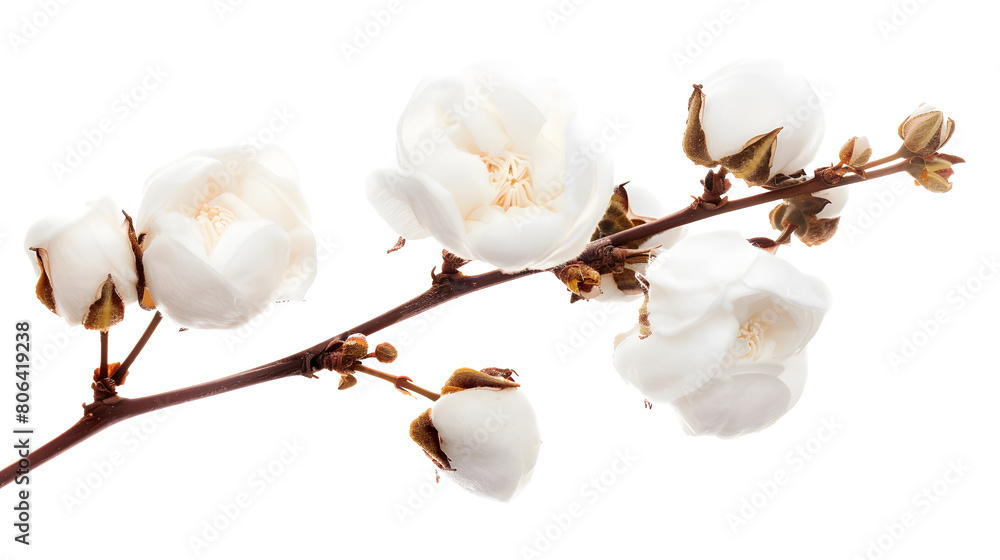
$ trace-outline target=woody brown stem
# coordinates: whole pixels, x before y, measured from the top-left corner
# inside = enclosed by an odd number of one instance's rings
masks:
[[[103,379],[108,377],[108,340],[109,334],[107,330],[102,330],[100,333],[100,345],[101,349],[100,362],[100,377]]]
[[[810,194],[836,187],[840,187],[886,176],[906,170],[907,161],[892,166],[872,171],[863,176],[857,175],[843,178],[834,183],[823,181],[821,172],[809,180],[789,186],[734,200],[713,209],[708,209],[698,206],[689,207],[664,217],[603,238],[593,242],[621,246],[636,240],[645,238],[668,230],[722,214],[805,194]]]
[[[903,157],[909,157],[914,155],[905,148],[903,145],[897,152],[889,156],[868,162],[859,169],[865,170],[877,167]]]
[[[133,364],[135,360],[150,338],[163,317],[158,310],[130,353],[120,365],[113,377],[116,385],[121,385],[128,372],[128,368]]]

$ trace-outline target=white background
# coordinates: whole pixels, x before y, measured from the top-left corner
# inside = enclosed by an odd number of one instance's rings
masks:
[[[575,92],[596,134],[607,117],[627,126],[614,146],[616,178],[653,190],[670,210],[686,205],[704,171],[684,159],[679,144],[691,85],[719,66],[746,55],[778,56],[808,73],[824,93],[828,135],[815,165],[828,164],[852,135],[868,134],[879,157],[897,149],[897,124],[923,100],[936,104],[956,119],[958,131],[946,151],[964,156],[947,195],[929,194],[902,176],[854,188],[837,239],[823,247],[782,249],[782,256],[829,283],[836,303],[810,348],[810,379],[799,404],[771,429],[736,441],[688,437],[667,405],[644,410],[642,396],[623,383],[610,366],[611,339],[635,320],[634,306],[567,305],[568,293],[550,275],[539,275],[462,299],[371,338],[397,343],[402,357],[388,369],[434,389],[457,367],[515,367],[539,414],[544,442],[533,482],[512,504],[491,503],[467,494],[445,480],[435,486],[433,466],[406,436],[408,422],[428,406],[375,381],[338,393],[335,375],[268,383],[116,425],[33,472],[31,548],[13,542],[13,488],[0,490],[0,550],[10,558],[103,557],[110,554],[159,558],[275,556],[455,558],[595,557],[759,558],[972,558],[996,551],[998,453],[997,278],[979,278],[983,261],[1000,257],[995,215],[1000,196],[987,170],[996,146],[997,8],[991,3],[886,0],[825,3],[767,0],[656,4],[622,0],[462,2],[400,0],[386,25],[387,1],[346,3],[219,1],[69,3],[49,17],[38,0],[15,0],[1,8],[3,201],[0,218],[3,293],[0,360],[13,361],[14,321],[32,320],[36,360],[31,403],[37,446],[78,419],[98,356],[98,335],[71,330],[34,298],[32,269],[21,245],[25,230],[57,201],[78,203],[109,194],[134,215],[146,177],[155,168],[194,149],[244,143],[252,135],[285,147],[297,164],[321,245],[319,273],[305,303],[281,304],[250,328],[235,332],[182,332],[167,320],[133,368],[123,394],[137,397],[228,375],[311,345],[423,291],[440,250],[428,240],[386,256],[396,237],[366,204],[362,188],[369,171],[394,164],[395,123],[417,82],[426,75],[452,73],[484,60],[499,60],[530,74],[556,77]],[[734,226],[747,236],[770,235],[763,207],[700,224],[694,231]],[[80,164],[60,177],[52,168],[104,118],[114,125]],[[149,317],[132,307],[111,336],[112,361],[122,359]],[[0,426],[14,427],[13,374],[0,381]],[[242,492],[251,500],[219,534],[205,530]],[[922,346],[904,365],[892,366],[906,339]],[[138,89],[150,69],[164,75],[155,88]],[[5,465],[14,459],[10,435],[0,437]],[[281,473],[262,485],[258,469]],[[905,513],[913,516],[913,527],[895,527]],[[125,112],[121,95],[141,97]],[[290,114],[287,125],[271,119],[275,111]],[[361,52],[345,57],[344,45],[353,43]]]

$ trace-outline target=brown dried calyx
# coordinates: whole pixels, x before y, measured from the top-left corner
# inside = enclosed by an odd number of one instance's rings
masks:
[[[442,251],[442,261],[441,272],[436,272],[437,268],[432,269],[431,275],[433,285],[439,285],[446,284],[464,276],[459,269],[471,261],[458,256],[444,249]]]
[[[456,469],[451,467],[450,460],[441,448],[439,434],[437,430],[433,425],[431,418],[431,413],[432,409],[429,408],[410,423],[409,436],[415,442],[423,449],[425,453],[435,464],[439,469],[452,471]]]
[[[708,152],[706,136],[702,124],[704,113],[705,95],[702,90],[702,85],[695,84],[688,103],[688,115],[682,144],[685,155],[695,163],[707,167],[714,167],[718,164]]]
[[[771,169],[777,144],[777,136],[783,128],[779,127],[766,134],[760,135],[747,141],[742,150],[735,154],[720,158],[719,163],[737,177],[744,180],[748,184],[752,186],[770,186]]]
[[[771,226],[777,230],[784,230],[791,226],[795,226],[794,234],[808,246],[819,245],[828,241],[834,236],[838,228],[840,217],[828,218],[818,218],[817,216],[830,201],[810,194],[805,194],[786,199],[771,211],[770,216]]]
[[[112,326],[120,322],[124,316],[124,304],[117,290],[110,274],[102,285],[100,295],[96,301],[91,305],[83,318],[83,326],[87,329],[93,330],[106,331]]]
[[[469,368],[459,368],[449,377],[441,391],[441,396],[469,389],[481,388],[502,390],[521,387],[511,379],[517,373],[512,369],[490,367],[480,370]],[[411,439],[419,445],[439,469],[453,471],[450,460],[441,448],[439,433],[433,424],[431,414],[433,409],[429,408],[410,423],[409,434]]]
[[[694,89],[688,103],[688,116],[682,144],[686,156],[697,164],[712,168],[720,165],[738,178],[742,179],[752,186],[771,186],[771,169],[781,127],[748,140],[739,152],[715,160],[708,151],[706,134],[703,127],[703,121],[706,99],[701,85],[693,85]]]
[[[155,309],[155,304],[149,292],[146,288],[146,281],[142,259],[143,251],[141,246],[142,242],[137,235],[134,227],[133,220],[130,215],[123,211],[127,225],[127,233],[135,262],[137,277],[137,281],[136,285],[138,302],[141,308],[145,310],[151,310]]]
[[[58,315],[52,287],[45,264],[48,259],[46,250],[42,248],[29,248],[35,252],[37,262],[41,272],[36,287],[36,297],[53,313]]]
[[[475,388],[485,388],[504,389],[521,387],[511,379],[516,372],[510,369],[492,368],[485,368],[481,371],[470,368],[459,368],[447,380],[441,390],[442,395]]]
[[[655,220],[655,218],[641,216],[634,213],[630,206],[628,194],[625,187],[629,182],[625,182],[616,187],[611,197],[607,208],[591,237],[592,242],[597,240]],[[636,249],[650,238],[646,237],[629,243],[622,247]]]
[[[84,315],[82,323],[85,328],[91,330],[107,331],[110,327],[120,322],[124,318],[125,305],[113,281],[111,273],[100,287],[97,298]],[[48,259],[46,250],[42,248],[28,248],[35,253],[40,272],[39,278],[36,286],[36,297],[52,312],[59,316],[47,265]]]
[[[574,262],[553,271],[572,293],[571,303],[584,299],[591,299],[601,294],[601,275],[610,274],[618,289],[627,294],[639,294],[642,290],[636,279],[636,271],[626,265],[648,263],[650,250],[639,250],[638,247],[650,238],[646,237],[628,243],[618,248],[608,245],[589,248]],[[592,242],[646,223],[655,219],[635,214],[630,207],[628,195],[624,183],[615,188],[604,215],[590,238]]]

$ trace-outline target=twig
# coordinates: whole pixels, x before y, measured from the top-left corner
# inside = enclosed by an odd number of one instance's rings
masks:
[[[419,394],[433,401],[438,400],[441,395],[423,388],[414,384],[408,377],[402,376],[396,376],[359,364],[354,366],[354,371],[365,373],[376,378],[391,382],[399,390],[405,389]]]
[[[132,365],[148,341],[163,317],[161,312],[157,311],[146,329],[130,353],[120,365],[113,377],[116,385],[121,385],[128,372],[128,368]]]
[[[103,379],[108,377],[108,342],[109,334],[107,330],[102,330],[100,333],[100,378]]]

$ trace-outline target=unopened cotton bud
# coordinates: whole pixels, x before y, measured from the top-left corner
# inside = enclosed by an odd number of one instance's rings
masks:
[[[500,501],[509,501],[528,483],[537,459],[541,441],[534,411],[516,384],[507,379],[513,371],[493,368],[482,371],[462,367],[450,377],[434,405],[410,424],[410,436],[448,477],[470,492]]]
[[[339,351],[346,357],[356,359],[361,359],[368,355],[368,344],[366,338],[363,334],[353,334],[344,342]]]
[[[841,164],[856,168],[861,167],[868,162],[872,154],[870,143],[866,136],[855,136],[848,141],[840,150],[839,157]]]
[[[688,105],[689,114],[683,142],[685,154],[696,163],[710,167],[720,164],[751,184],[768,184],[779,174],[789,176],[804,168],[813,158],[821,142],[824,125],[822,111],[813,89],[805,78],[787,70],[779,60],[745,60],[731,64],[705,78],[702,86],[696,86]]]
[[[943,112],[928,104],[923,104],[902,122],[898,129],[898,134],[903,140],[904,147],[915,155],[924,156],[938,151],[950,138],[954,132],[955,124],[953,120],[945,117]]]
[[[83,324],[87,329],[104,330],[121,320],[125,305],[137,301],[137,273],[136,258],[123,224],[125,220],[121,211],[108,197],[91,203],[87,209],[66,215],[52,216],[39,221],[29,229],[25,238],[25,249],[39,276],[35,294],[48,308],[72,325]]]
[[[909,160],[910,167],[907,171],[915,178],[915,183],[921,185],[930,192],[943,193],[951,190],[953,184],[947,180],[955,173],[951,165],[958,163],[963,163],[963,159],[958,157],[941,155],[941,156],[929,158],[915,157]]]
[[[398,352],[392,344],[384,342],[377,345],[374,353],[377,360],[382,363],[391,363],[397,358]]]

